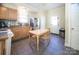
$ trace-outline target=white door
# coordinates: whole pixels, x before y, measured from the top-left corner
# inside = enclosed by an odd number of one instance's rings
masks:
[[[59,34],[59,23],[58,25],[59,21],[58,16],[52,16],[50,20],[50,29],[51,33]]]
[[[79,50],[79,4],[71,4],[71,13],[70,17],[71,15],[71,21],[70,19],[71,23],[71,47],[75,49]]]

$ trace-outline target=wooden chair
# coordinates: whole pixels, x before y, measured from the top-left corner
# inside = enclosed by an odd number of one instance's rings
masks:
[[[50,41],[50,29],[48,29],[49,31],[47,33],[43,33],[45,34],[41,36],[40,39],[40,46],[44,47],[42,48],[47,48],[48,44],[49,46]]]
[[[29,33],[29,38],[30,36],[29,41],[30,46],[34,52],[35,49],[36,51],[36,36]],[[30,29],[31,30],[33,30],[31,26]]]
[[[50,29],[48,29],[48,32],[44,33],[44,35],[40,36],[40,41],[39,42],[40,44],[39,45],[40,45],[40,49],[43,49],[42,51],[44,50],[44,48],[46,48],[49,45],[49,42],[50,42]],[[33,50],[36,50],[34,48],[36,48],[36,35],[33,35],[31,34],[31,36],[30,36],[30,43]],[[33,48],[33,47],[35,47]]]
[[[48,27],[48,32],[44,33],[45,34],[41,36],[41,39],[45,39],[46,40],[47,38],[47,41],[50,37],[50,29]]]

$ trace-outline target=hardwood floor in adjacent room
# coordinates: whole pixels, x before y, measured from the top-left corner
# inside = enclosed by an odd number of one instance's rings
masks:
[[[79,51],[77,51],[69,47],[65,47],[64,44],[64,39],[58,36],[59,35],[50,34],[50,43],[49,44],[40,55],[72,55],[79,54]],[[37,55],[36,51],[32,51],[34,50],[30,47],[29,43],[29,39],[21,39],[21,40],[14,42],[12,42],[12,53],[10,54],[15,55]]]

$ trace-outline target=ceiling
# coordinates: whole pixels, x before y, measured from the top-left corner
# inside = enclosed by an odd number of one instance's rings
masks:
[[[12,8],[17,8],[17,6],[24,6],[28,8],[33,11],[42,11],[49,10],[55,8],[61,7],[65,5],[64,3],[6,3],[3,5],[8,6]]]
[[[38,10],[47,10],[55,8],[64,6],[66,4],[62,3],[27,3],[27,5],[31,6],[37,9]]]

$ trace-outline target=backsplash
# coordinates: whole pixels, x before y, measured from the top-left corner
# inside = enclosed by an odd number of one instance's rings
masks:
[[[19,24],[17,20],[8,20],[0,19],[0,21],[1,21],[5,22],[6,26],[10,27],[13,26],[22,26],[22,24],[20,22]],[[27,23],[23,25],[27,26],[30,25],[28,24],[30,23]]]
[[[15,26],[19,25],[17,21],[14,20],[10,21],[12,20],[8,21],[5,21],[5,22],[9,28],[11,26]]]
[[[15,20],[0,20],[0,21],[4,21],[8,27],[15,26],[19,26],[19,23]]]

